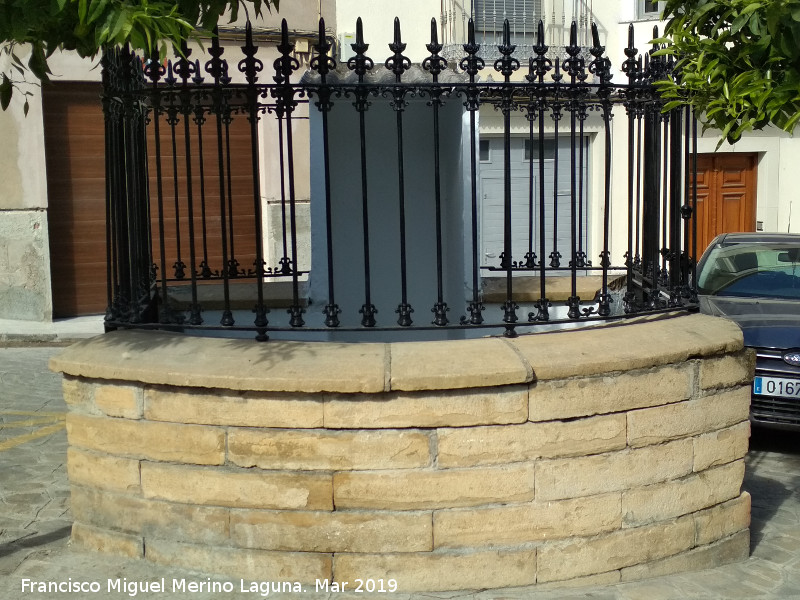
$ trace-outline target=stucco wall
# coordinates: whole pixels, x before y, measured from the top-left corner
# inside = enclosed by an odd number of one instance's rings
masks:
[[[246,579],[302,582],[395,579],[400,591],[475,589],[570,581],[614,582],[708,567],[745,558],[749,551],[750,496],[741,489],[749,433],[748,410],[753,361],[736,326],[727,321],[697,315],[553,334],[461,341],[377,344],[290,343],[205,339],[151,332],[116,332],[71,347],[50,364],[65,374],[74,542],[84,547]]]

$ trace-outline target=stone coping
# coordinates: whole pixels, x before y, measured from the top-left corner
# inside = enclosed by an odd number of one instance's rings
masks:
[[[361,393],[478,388],[640,369],[743,349],[741,329],[729,320],[697,314],[666,318],[648,317],[635,320],[637,327],[626,327],[628,321],[604,326],[525,335],[514,338],[490,337],[468,340],[383,343],[355,343],[270,341],[262,344],[249,340],[196,337],[158,331],[119,330],[77,343],[49,361],[51,369],[68,375],[93,379],[136,381],[151,384],[250,391]]]

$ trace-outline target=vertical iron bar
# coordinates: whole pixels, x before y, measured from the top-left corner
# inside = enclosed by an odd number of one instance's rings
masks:
[[[602,277],[601,292],[598,308],[598,315],[602,317],[609,316],[611,312],[610,307],[610,299],[608,287],[608,272],[611,265],[609,248],[611,200],[611,174],[612,152],[611,129],[611,107],[608,102],[604,102],[603,109],[604,131],[604,204],[603,231],[603,250],[601,256]]]
[[[479,275],[480,263],[478,233],[477,182],[477,169],[476,148],[478,141],[476,133],[476,113],[480,107],[480,91],[476,85],[476,75],[484,66],[484,61],[477,55],[480,49],[480,45],[476,44],[473,17],[468,20],[467,41],[463,48],[467,55],[459,64],[460,68],[469,75],[469,85],[466,91],[466,98],[465,107],[469,113],[470,129],[470,192],[471,226],[472,278],[472,299],[467,308],[470,314],[469,319],[462,317],[462,322],[477,325],[483,322],[482,312],[485,308],[481,301],[480,279]]]
[[[550,266],[555,269],[560,268],[560,259],[562,256],[558,250],[558,189],[559,159],[559,122],[562,117],[561,111],[562,107],[559,97],[559,83],[562,78],[560,70],[560,62],[558,57],[556,57],[555,64],[555,71],[552,77],[555,84],[554,89],[552,116],[554,123],[554,164],[553,207],[553,249],[550,255]]]
[[[284,135],[284,126],[285,110],[279,105],[276,109],[278,124],[278,136],[279,158],[281,201],[281,218],[282,246],[283,254],[279,261],[281,274],[287,275],[291,274],[291,261],[289,258],[289,245],[287,237],[287,211],[286,174],[286,167],[284,157],[285,152]]]
[[[432,55],[423,61],[423,68],[432,74],[433,82],[431,93],[431,101],[433,113],[434,159],[434,184],[436,228],[437,284],[437,301],[431,310],[434,314],[433,325],[444,326],[448,325],[447,313],[449,309],[444,301],[443,284],[443,268],[442,231],[440,156],[440,140],[439,109],[443,102],[441,98],[441,90],[438,84],[438,76],[447,66],[447,61],[438,54],[444,48],[438,41],[437,27],[435,19],[431,19],[431,42],[425,46]]]
[[[643,254],[643,276],[645,280],[649,279],[650,289],[646,302],[652,308],[657,299],[657,285],[659,258],[659,206],[660,168],[659,151],[661,146],[658,108],[652,105],[647,105],[645,115],[644,140],[644,181],[642,214],[643,230],[642,234]]]
[[[231,309],[229,273],[227,268],[228,260],[228,237],[227,222],[225,156],[224,151],[223,122],[229,109],[226,100],[224,86],[230,81],[226,76],[226,68],[225,63],[221,58],[223,51],[219,44],[218,32],[215,28],[212,38],[212,45],[208,52],[213,58],[206,63],[205,69],[214,79],[214,88],[212,93],[217,135],[217,153],[219,180],[220,221],[221,237],[222,263],[220,271],[223,279],[223,312],[220,322],[222,326],[229,327],[235,324]]]
[[[348,68],[356,73],[358,77],[359,87],[356,91],[354,105],[359,115],[360,162],[361,170],[363,244],[365,300],[359,312],[362,316],[361,323],[362,327],[374,327],[376,323],[375,315],[378,311],[371,301],[369,221],[366,134],[365,113],[369,105],[368,98],[369,91],[363,87],[365,74],[374,67],[374,62],[364,54],[370,45],[364,43],[362,19],[358,17],[356,27],[356,42],[351,46],[357,55],[350,58],[347,64]]]
[[[547,91],[544,82],[544,76],[550,69],[552,65],[550,60],[546,56],[549,48],[545,45],[544,26],[540,18],[537,28],[537,41],[534,47],[536,58],[532,57],[530,63],[535,69],[528,78],[531,83],[536,81],[538,88],[537,98],[538,110],[538,151],[539,195],[538,201],[539,211],[539,263],[540,297],[536,304],[537,311],[533,318],[538,321],[548,321],[550,303],[547,298],[546,285],[546,265],[545,261],[546,247],[546,230],[545,226],[546,204],[545,171],[545,131],[544,122],[547,103],[546,97]]]
[[[210,279],[213,275],[209,264],[208,253],[207,212],[205,186],[205,169],[203,135],[203,126],[206,120],[204,115],[205,109],[199,100],[194,109],[194,121],[197,127],[198,153],[198,169],[200,189],[202,242],[203,254],[203,259],[199,266],[199,275],[204,279]],[[200,63],[198,59],[195,64],[195,75],[194,82],[198,85],[202,84],[203,80],[201,73]]]
[[[329,55],[332,45],[326,40],[324,19],[320,19],[318,43],[314,47],[318,55],[312,60],[310,66],[320,74],[321,82],[317,91],[318,99],[316,105],[321,112],[322,119],[323,162],[325,191],[326,237],[328,292],[328,302],[323,311],[326,317],[325,321],[326,327],[338,327],[340,323],[338,315],[341,311],[335,301],[334,290],[334,266],[330,168],[328,114],[332,108],[331,91],[327,84],[327,75],[330,69],[335,69],[336,63]]]
[[[512,57],[516,47],[511,43],[509,21],[505,19],[503,25],[503,33],[502,44],[497,47],[502,57],[494,62],[494,69],[504,76],[504,85],[502,89],[501,109],[503,114],[504,168],[504,247],[501,264],[506,274],[506,300],[502,307],[504,312],[503,321],[507,325],[504,334],[507,338],[516,336],[514,325],[518,319],[516,311],[519,307],[513,299],[512,214],[511,161],[511,112],[515,107],[510,77],[519,67],[519,61]]]
[[[697,288],[697,264],[698,260],[697,251],[697,166],[698,159],[697,142],[697,117],[693,108],[692,111],[691,119],[692,123],[692,153],[691,157],[693,178],[692,179],[691,205],[692,211],[692,233],[691,237],[692,241],[691,250],[692,278],[692,300],[696,300]]]
[[[175,105],[177,94],[174,90],[176,80],[173,76],[173,71],[172,62],[168,61],[167,65],[168,71],[167,82],[171,89],[170,100],[170,104],[167,115],[167,122],[170,127],[172,158],[173,192],[174,198],[175,220],[176,259],[172,266],[174,270],[174,278],[180,280],[185,277],[185,264],[182,260],[182,250],[181,227],[180,223],[179,182],[177,151],[177,125],[179,121],[178,116],[179,108]]]
[[[671,183],[670,170],[670,163],[669,159],[671,154],[670,143],[671,120],[669,114],[662,114],[659,123],[659,127],[662,133],[662,160],[663,166],[661,178],[662,185],[661,188],[662,202],[661,213],[661,245],[660,249],[661,261],[661,272],[659,278],[659,285],[667,285],[668,268],[667,270],[669,248],[668,239],[668,228],[669,224],[668,211],[668,200],[671,193],[668,189]]]
[[[634,273],[634,212],[638,221],[638,202],[634,204],[635,198],[638,194],[637,172],[640,159],[641,146],[634,143],[636,139],[634,135],[637,120],[635,108],[632,104],[627,107],[628,117],[628,138],[627,142],[628,150],[628,240],[626,259],[625,263],[627,268],[626,283],[625,308],[626,312],[632,312],[635,308]]]
[[[291,316],[290,325],[294,327],[300,327],[305,324],[302,315],[306,310],[300,306],[299,289],[298,244],[296,209],[296,201],[294,167],[294,154],[292,120],[292,107],[286,112],[287,142],[289,193],[290,223],[290,265],[292,277],[293,303],[289,310]]]
[[[577,248],[578,244],[577,237],[577,184],[576,161],[576,121],[577,101],[571,105],[570,116],[570,223],[571,257],[570,263],[571,293],[568,303],[568,317],[572,319],[580,319],[580,299],[577,293],[577,271],[578,261]]]
[[[680,110],[673,110],[671,118],[670,147],[670,202],[668,218],[670,223],[669,232],[668,258],[669,262],[669,282],[671,302],[676,305],[680,305],[680,287],[681,283],[680,270],[680,246],[681,232],[680,228],[681,218],[680,210],[682,169],[681,154],[681,135],[682,123]]]
[[[238,278],[240,274],[239,269],[240,264],[236,257],[235,244],[236,238],[235,234],[234,213],[232,182],[232,169],[230,135],[230,128],[233,118],[230,105],[227,108],[224,119],[225,147],[227,196],[228,206],[227,218],[229,230],[230,252],[230,256],[228,264],[228,272],[229,278],[233,279]]]
[[[111,321],[114,317],[113,302],[114,304],[113,268],[115,259],[114,252],[116,245],[113,237],[112,222],[113,209],[112,200],[112,166],[115,162],[115,156],[112,132],[111,106],[113,101],[111,97],[111,50],[105,50],[102,57],[102,80],[103,90],[101,99],[102,103],[104,120],[104,148],[105,200],[106,222],[105,226],[106,244],[106,284],[107,306],[104,321]]]
[[[195,73],[195,65],[187,59],[191,52],[185,42],[182,48],[182,55],[175,70],[182,80],[180,93],[181,111],[183,116],[186,178],[187,209],[190,261],[189,267],[191,286],[191,298],[189,324],[194,325],[200,325],[202,321],[198,299],[194,220],[191,140],[190,118],[193,112],[191,101],[191,92],[189,88],[189,77]]]
[[[281,25],[281,42],[277,48],[281,56],[273,62],[276,73],[273,79],[279,85],[272,92],[276,98],[278,115],[284,115],[286,130],[286,146],[289,189],[290,233],[291,255],[284,264],[281,273],[286,275],[288,267],[292,277],[292,304],[288,310],[291,327],[302,327],[305,323],[302,317],[305,309],[300,305],[296,218],[296,203],[294,173],[294,154],[292,121],[291,116],[298,102],[294,98],[296,91],[291,82],[291,76],[299,67],[299,63],[293,55],[295,44],[289,41],[288,23],[283,19]],[[282,202],[285,197],[284,190],[283,168],[281,168]],[[281,159],[283,156],[283,147],[281,139]],[[285,211],[283,215],[285,228]]]
[[[526,117],[528,121],[528,146],[529,150],[528,163],[528,250],[525,256],[525,268],[532,269],[536,267],[534,248],[535,211],[534,204],[534,162],[533,158],[534,146],[534,130],[533,121],[534,119],[533,106],[529,105],[526,111]]]
[[[397,322],[402,327],[412,326],[411,314],[413,309],[408,302],[408,297],[406,237],[405,192],[404,158],[403,137],[403,113],[406,103],[404,98],[405,92],[400,86],[402,74],[410,68],[411,64],[409,59],[402,54],[407,45],[401,41],[399,18],[394,19],[394,42],[388,46],[394,54],[385,61],[385,66],[395,74],[395,81],[396,85],[393,89],[394,103],[394,108],[396,115],[398,168],[398,187],[400,250],[401,287],[401,301],[395,312],[399,315]]]
[[[253,180],[253,196],[255,224],[255,240],[256,256],[254,264],[254,270],[256,278],[257,301],[253,311],[255,315],[254,324],[256,328],[256,341],[264,341],[268,340],[267,331],[268,321],[267,316],[268,310],[264,303],[264,288],[265,262],[263,252],[263,241],[262,209],[260,185],[260,165],[258,124],[260,119],[258,101],[259,92],[256,86],[258,79],[258,75],[263,69],[263,62],[255,57],[258,49],[253,43],[251,22],[247,21],[245,35],[245,44],[241,49],[245,56],[239,63],[238,68],[245,76],[247,83],[248,120],[250,127],[251,157],[251,164]],[[202,168],[202,149],[201,151],[201,170]],[[285,220],[283,224],[285,229]]]
[[[571,258],[569,262],[571,283],[571,294],[568,300],[568,318],[573,319],[579,319],[581,315],[580,304],[580,298],[577,292],[577,271],[581,258],[578,253],[578,204],[579,200],[576,170],[582,168],[580,164],[576,167],[576,152],[577,148],[576,135],[578,114],[580,103],[580,92],[577,79],[581,72],[581,66],[579,57],[580,49],[577,45],[577,25],[573,19],[570,29],[570,42],[566,50],[569,56],[564,64],[570,76],[570,99],[569,103],[570,119],[570,243]]]

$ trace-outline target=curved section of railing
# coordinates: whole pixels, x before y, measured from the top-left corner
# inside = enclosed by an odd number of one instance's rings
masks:
[[[693,117],[683,106],[666,111],[653,82],[675,76],[671,59],[634,48],[632,29],[622,68],[615,75],[595,28],[591,48],[579,47],[575,28],[562,56],[553,56],[541,26],[529,60],[520,63],[506,23],[502,44],[488,50],[476,42],[472,25],[460,59],[444,58],[433,20],[427,58],[417,66],[408,59],[398,20],[387,58],[366,44],[360,19],[351,59],[338,65],[322,21],[307,72],[303,75],[286,22],[270,62],[260,58],[249,24],[239,58],[232,64],[215,36],[203,62],[186,47],[174,61],[137,57],[125,49],[107,52],[103,59],[106,130],[109,329],[124,327],[255,332],[257,339],[303,336],[348,339],[351,332],[372,332],[368,339],[410,339],[407,330],[445,332],[445,337],[465,337],[499,330],[512,337],[520,330],[695,308],[695,193],[691,175],[697,137]]]

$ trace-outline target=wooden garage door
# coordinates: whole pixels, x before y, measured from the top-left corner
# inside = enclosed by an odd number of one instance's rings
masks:
[[[43,87],[43,102],[48,198],[48,220],[54,317],[62,317],[101,313],[106,309],[105,188],[104,143],[104,124],[100,100],[101,86],[93,83],[54,83]]]
[[[756,183],[756,154],[720,153],[719,154],[698,154],[697,181],[697,210],[698,254],[702,253],[714,237],[722,233],[755,231]]]
[[[56,83],[45,87],[43,95],[54,316],[61,317],[104,313],[107,305],[106,283],[104,125],[100,102],[100,85],[92,83]],[[252,268],[256,248],[249,124],[245,116],[237,116],[231,123],[223,145],[224,186],[226,221],[233,212],[236,258],[244,269]],[[185,264],[190,265],[187,167],[183,122],[176,129],[176,159],[173,163],[171,130],[161,118],[162,179],[165,252],[168,278],[175,277],[173,266],[179,256]],[[219,147],[216,129],[211,116],[204,130],[203,163],[205,178],[205,228],[208,238],[203,244],[203,216],[201,199],[199,143],[191,137],[191,160],[196,262],[197,270],[206,253],[212,270],[222,269]],[[158,233],[159,229],[154,157],[155,140],[151,126],[148,138],[154,261],[160,266]],[[196,135],[196,125],[192,124],[191,136]],[[176,220],[175,189],[178,195]],[[179,229],[182,246],[178,252]],[[177,170],[177,189],[174,176],[176,166]],[[232,243],[228,240],[228,255]]]

